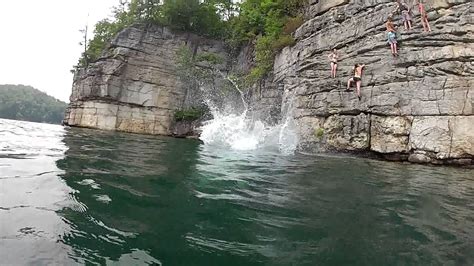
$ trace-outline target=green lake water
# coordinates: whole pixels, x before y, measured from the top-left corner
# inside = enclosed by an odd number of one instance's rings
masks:
[[[57,126],[5,120],[0,120],[0,265],[69,265],[73,264],[166,265],[474,265],[474,169],[413,165],[339,156],[282,155],[273,150],[235,151],[201,144],[197,141],[79,129],[67,129]]]

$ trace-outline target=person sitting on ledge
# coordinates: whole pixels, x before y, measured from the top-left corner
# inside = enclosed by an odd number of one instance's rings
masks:
[[[418,4],[419,12],[421,16],[421,20],[423,27],[424,31],[431,32],[431,29],[428,21],[428,17],[426,11],[422,2],[422,0],[418,0]]]
[[[359,100],[361,100],[361,90],[360,92],[361,84],[361,79],[363,70],[365,67],[365,65],[363,64],[355,64],[353,71],[353,77],[351,77],[348,81],[347,87],[346,91],[350,91],[350,86],[351,88],[352,83],[356,83],[356,89],[357,95]]]
[[[402,20],[404,24],[405,30],[408,31],[412,29],[411,21],[412,19],[410,13],[410,7],[404,2],[400,0],[397,0],[397,10],[401,12],[402,18]]]
[[[337,65],[338,57],[337,49],[335,47],[332,52],[328,55],[329,61],[330,59],[331,71],[331,76],[332,78],[336,78]]]
[[[393,56],[398,56],[397,46],[396,31],[395,27],[392,21],[391,17],[389,17],[387,18],[386,27],[388,42],[390,44],[391,50]]]

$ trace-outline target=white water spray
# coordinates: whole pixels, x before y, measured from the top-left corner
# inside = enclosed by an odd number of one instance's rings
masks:
[[[208,121],[203,125],[200,139],[207,145],[215,145],[228,147],[235,150],[254,150],[262,148],[277,148],[284,154],[293,154],[297,147],[298,143],[298,137],[296,131],[296,125],[293,116],[293,105],[294,91],[286,92],[283,98],[282,113],[283,118],[280,124],[273,126],[268,126],[262,121],[250,119],[247,115],[249,108],[245,99],[245,95],[235,81],[221,73],[224,78],[231,82],[240,95],[245,110],[239,114],[231,113],[222,111],[215,107],[210,101],[206,102],[212,113],[213,119]]]
[[[283,99],[282,110],[283,118],[279,126],[279,137],[280,151],[285,154],[292,154],[297,148],[299,141],[297,130],[297,125],[293,117],[295,92],[296,90],[294,89],[290,91],[285,91]]]

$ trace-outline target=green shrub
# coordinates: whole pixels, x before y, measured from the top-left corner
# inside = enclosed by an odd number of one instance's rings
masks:
[[[304,22],[304,21],[303,17],[299,15],[300,16],[286,18],[288,19],[287,20],[284,27],[283,28],[283,33],[288,35],[291,34],[297,30]]]
[[[302,7],[308,0],[246,0],[240,5],[241,11],[238,17],[231,21],[232,33],[229,41],[232,47],[239,47],[239,44],[244,44],[252,41],[256,42],[255,52],[256,54],[256,63],[253,69],[251,70],[246,79],[249,82],[255,82],[262,78],[271,71],[276,53],[285,47],[293,45],[295,41],[291,35],[303,23],[303,19],[299,14]]]
[[[274,43],[273,41],[272,48],[274,52],[278,52],[282,50],[284,48],[288,46],[293,46],[295,43],[296,42],[294,38],[290,35],[281,35]]]
[[[194,66],[193,54],[192,52],[187,46],[183,45],[178,50],[176,56],[178,68],[180,70],[185,70]]]
[[[255,51],[256,49],[256,64],[251,70],[249,74],[247,75],[246,80],[247,85],[250,85],[265,77],[273,68],[273,66],[275,55],[285,47],[294,45],[295,41],[293,37],[289,35],[281,35],[276,38],[275,36],[262,36],[257,39],[256,46]]]
[[[257,67],[253,67],[250,72],[245,78],[245,84],[246,86],[250,86],[253,84],[254,84],[263,78],[268,72],[269,71],[265,68],[260,67],[262,66],[255,66]]]
[[[75,70],[86,67],[91,62],[96,61],[109,42],[122,30],[135,23],[148,23],[166,26],[178,30],[186,31],[213,38],[224,38],[229,31],[228,26],[228,21],[223,19],[221,12],[228,12],[230,15],[236,9],[235,5],[229,0],[166,0],[162,1],[158,0],[132,0],[128,1],[121,1],[121,5],[113,8],[113,19],[105,19],[95,24],[94,37],[86,43],[86,51],[82,55]]]
[[[97,60],[106,46],[118,32],[135,23],[149,23],[167,26],[174,29],[186,31],[213,38],[225,39],[227,44],[234,52],[249,42],[256,42],[256,66],[248,74],[247,80],[255,81],[263,77],[271,71],[276,53],[285,47],[293,45],[295,41],[291,35],[303,23],[303,19],[300,15],[301,8],[308,0],[246,0],[239,3],[229,0],[131,0],[122,2],[121,6],[114,8],[113,19],[100,21],[95,27],[93,39],[88,42],[86,50],[75,69],[86,67],[91,62]],[[220,64],[224,60],[211,53],[205,53],[191,59],[198,61],[206,61],[212,64]]]
[[[322,128],[317,128],[316,130],[315,128],[314,135],[319,139],[321,139],[324,135],[324,129]]]
[[[197,53],[195,61],[200,62],[207,62],[213,65],[216,65],[224,63],[224,59],[216,53],[208,52]]]
[[[205,110],[202,108],[189,108],[191,109],[180,110],[176,111],[174,116],[176,121],[194,121],[199,119],[203,117],[205,113]]]
[[[203,52],[205,53],[199,53],[194,56],[192,51],[188,46],[183,46],[178,49],[176,56],[178,70],[177,74],[183,81],[192,87],[198,87],[200,83],[212,83],[214,79],[215,74],[212,68],[203,67],[198,65],[197,63],[202,62],[206,62],[212,65],[219,64],[225,60],[218,55],[213,53]]]

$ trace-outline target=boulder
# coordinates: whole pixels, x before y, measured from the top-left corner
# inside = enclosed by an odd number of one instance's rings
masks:
[[[411,124],[411,117],[393,116],[386,117],[373,115],[371,117],[371,127],[370,131],[371,137],[371,141],[370,150],[380,153],[405,153],[409,151],[409,136]]]

